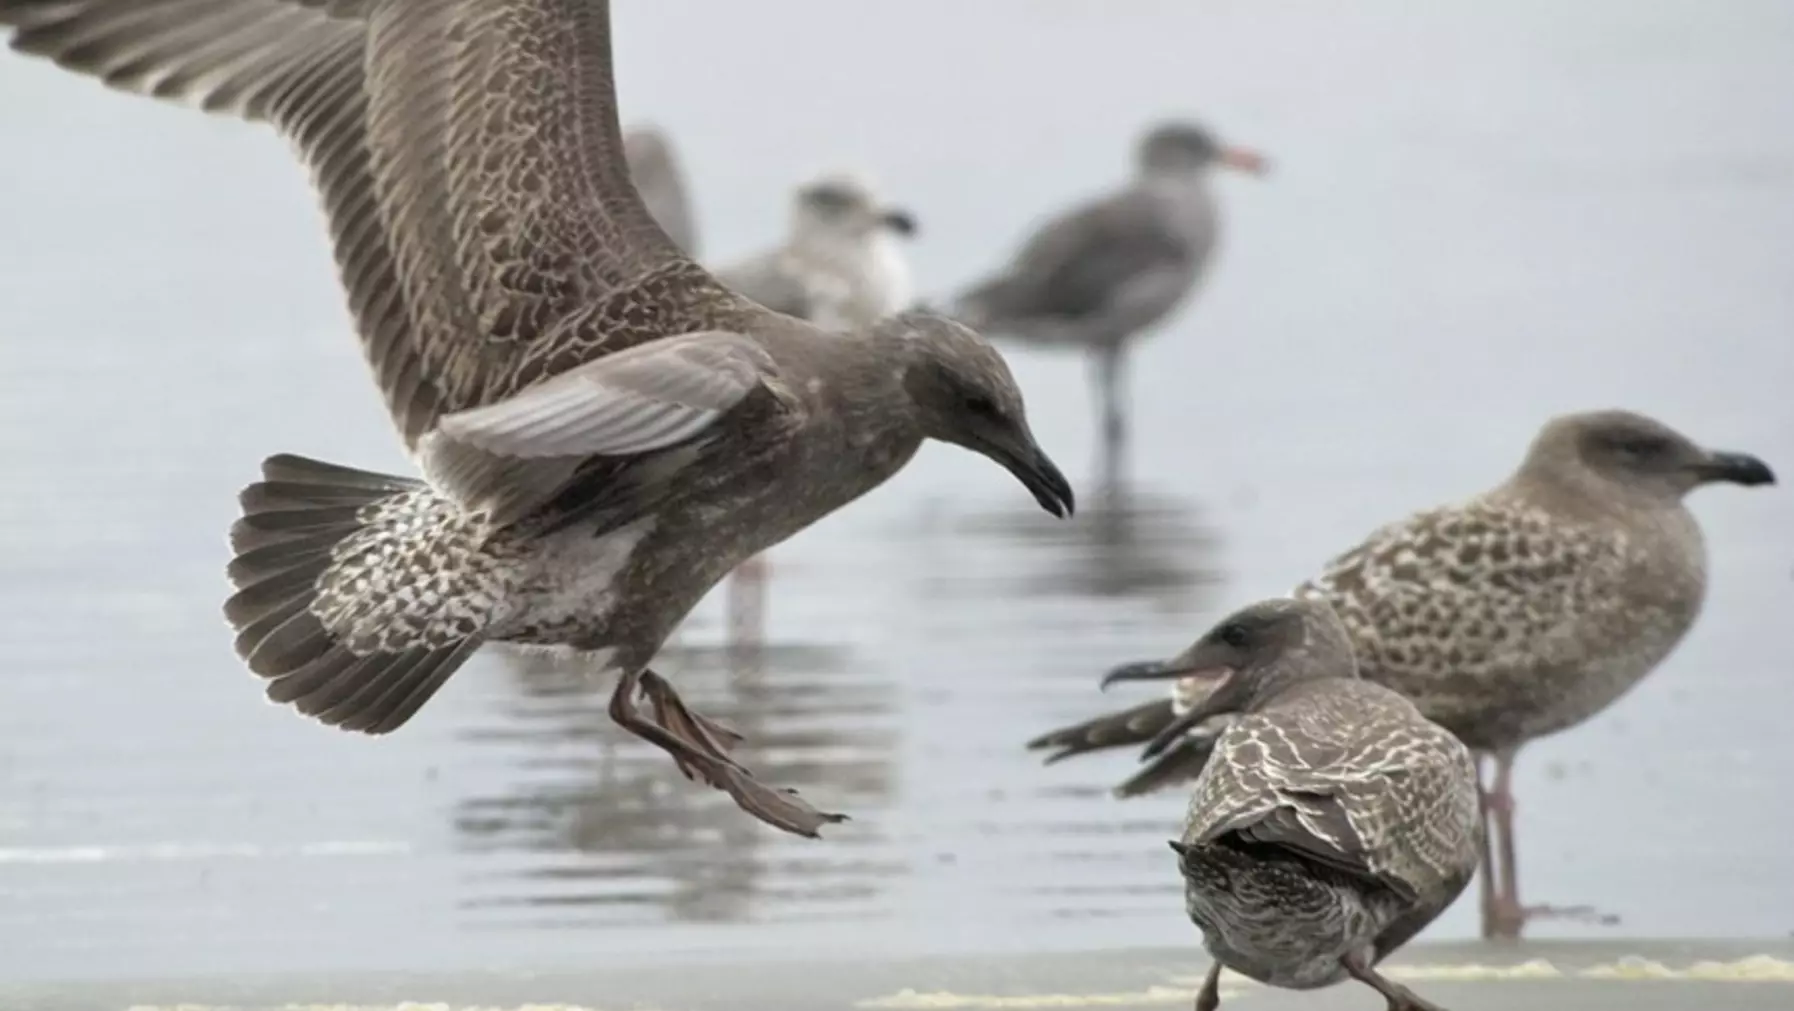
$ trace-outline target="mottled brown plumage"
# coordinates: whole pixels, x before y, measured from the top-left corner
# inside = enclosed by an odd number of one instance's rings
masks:
[[[683,254],[653,221],[631,182],[616,112],[608,2],[565,0],[0,0],[13,46],[117,87],[270,123],[296,145],[323,197],[356,328],[392,416],[428,480],[422,483],[284,455],[268,458],[232,532],[235,594],[225,605],[241,653],[275,699],[333,725],[380,734],[402,725],[482,642],[559,646],[590,653],[619,674],[611,715],[766,822],[804,835],[837,818],[762,784],[726,753],[739,738],[692,712],[647,665],[677,622],[730,568],[889,479],[929,437],[964,445],[1004,464],[1054,513],[1070,512],[1071,489],[1029,434],[1020,394],[1001,357],[971,331],[947,319],[912,313],[851,334],[832,334],[765,309],[729,290]]]
[[[1514,753],[1527,741],[1577,725],[1618,699],[1665,658],[1692,625],[1705,595],[1706,564],[1701,532],[1682,498],[1696,487],[1717,481],[1753,485],[1773,482],[1769,468],[1751,456],[1703,450],[1661,423],[1627,411],[1598,411],[1555,418],[1543,427],[1518,470],[1505,482],[1465,503],[1424,512],[1379,530],[1294,592],[1329,602],[1349,629],[1364,677],[1402,692],[1427,716],[1497,762],[1497,788],[1490,790],[1497,848],[1507,852],[1503,895],[1486,896],[1485,927],[1490,933],[1515,933],[1524,917],[1514,880],[1507,775]],[[1187,697],[1135,709],[1140,726],[1167,723],[1190,704]],[[1141,774],[1164,783],[1194,775],[1200,768],[1166,758]],[[1139,734],[1103,746],[1139,743]]]
[[[1377,975],[1374,966],[1425,927],[1461,893],[1477,866],[1479,820],[1476,772],[1468,749],[1445,729],[1425,719],[1407,698],[1358,677],[1350,637],[1332,609],[1320,600],[1276,599],[1243,607],[1171,661],[1128,665],[1107,679],[1186,678],[1207,691],[1156,738],[1152,750],[1179,745],[1187,728],[1230,715],[1196,781],[1183,835],[1174,845],[1186,883],[1187,910],[1216,961],[1197,1007],[1216,1006],[1215,980],[1222,965],[1271,985],[1296,989],[1323,987],[1356,975],[1390,997],[1392,1007],[1423,1008],[1426,1004]]]

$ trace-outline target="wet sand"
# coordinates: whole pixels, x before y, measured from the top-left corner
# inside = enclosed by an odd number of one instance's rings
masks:
[[[858,1009],[873,1011],[933,1011],[937,1009],[1153,1008],[1189,1005],[1207,964],[1192,950],[1155,949],[1115,952],[805,964],[800,961],[721,962],[638,968],[462,974],[300,976],[0,987],[0,1006],[12,1011],[595,1011],[710,1011]],[[1452,1011],[1491,1011],[1526,1008],[1572,1011],[1652,1011],[1676,1009],[1767,1011],[1794,1006],[1794,942],[1617,942],[1536,943],[1500,947],[1471,944],[1419,945],[1390,962],[1388,973]],[[1383,1001],[1364,987],[1349,984],[1311,993],[1278,992],[1235,977],[1224,977],[1223,1006],[1324,1011],[1378,1008]]]

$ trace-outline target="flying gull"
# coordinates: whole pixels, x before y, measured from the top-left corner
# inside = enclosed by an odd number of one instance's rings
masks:
[[[798,186],[792,198],[790,230],[781,244],[715,271],[725,285],[767,307],[835,331],[866,328],[910,306],[914,294],[910,270],[899,241],[916,233],[916,218],[905,209],[885,205],[868,179],[857,173],[840,171],[822,174]],[[736,635],[755,635],[763,622],[764,587],[768,574],[765,556],[754,556],[737,569],[729,581],[729,625]]]
[[[1179,677],[1205,686],[1203,699],[1161,732],[1148,751],[1177,745],[1184,730],[1220,716],[1231,717],[1198,775],[1182,838],[1172,843],[1185,883],[1186,908],[1214,959],[1194,1006],[1203,1011],[1219,1007],[1219,971],[1225,966],[1267,985],[1307,991],[1356,978],[1383,994],[1391,1011],[1437,1011],[1436,1007],[1378,973],[1375,966],[1433,921],[1464,889],[1477,867],[1480,825],[1476,767],[1466,746],[1395,691],[1358,678],[1351,638],[1330,606],[1319,599],[1260,601],[1233,614],[1171,661],[1129,664],[1104,681]]]
[[[1001,271],[958,295],[952,310],[960,320],[987,333],[1040,345],[1083,348],[1092,358],[1107,460],[1113,460],[1124,438],[1125,421],[1121,398],[1123,358],[1132,339],[1165,321],[1198,287],[1219,237],[1219,212],[1209,186],[1210,169],[1218,165],[1262,175],[1267,161],[1255,151],[1222,145],[1206,128],[1187,122],[1166,122],[1153,128],[1137,143],[1135,177],[1123,189],[1058,215],[1039,227]]]
[[[648,125],[639,125],[624,132],[624,150],[631,178],[651,216],[686,256],[695,259],[701,256],[695,218],[681,167],[670,140],[661,129]]]
[[[947,318],[908,313],[848,334],[829,333],[739,297],[681,253],[648,214],[629,179],[616,112],[609,2],[565,0],[0,0],[13,45],[119,87],[271,123],[296,145],[322,194],[351,307],[376,380],[425,480],[384,475],[282,454],[264,461],[263,480],[243,490],[229,574],[238,591],[225,604],[240,653],[274,699],[332,726],[379,735],[401,727],[484,642],[577,649],[618,674],[610,715],[761,820],[804,836],[839,818],[759,781],[728,753],[741,738],[691,710],[649,663],[680,619],[732,567],[886,481],[930,438],[963,445],[1004,465],[1054,514],[1070,514],[1072,489],[1030,435],[1021,396],[1001,356],[971,330]]]
[[[1350,630],[1364,677],[1399,691],[1493,765],[1493,780],[1485,789],[1491,826],[1482,883],[1484,936],[1515,937],[1530,916],[1571,911],[1524,907],[1519,901],[1510,776],[1515,755],[1526,742],[1578,725],[1610,705],[1657,666],[1680,642],[1700,611],[1707,580],[1703,535],[1682,499],[1692,490],[1715,482],[1765,486],[1775,480],[1767,465],[1751,455],[1705,450],[1659,422],[1635,413],[1610,410],[1561,416],[1545,424],[1518,470],[1502,484],[1464,503],[1420,513],[1377,531],[1294,592],[1330,602]],[[1204,689],[1182,684],[1178,696],[1040,736],[1029,747],[1057,749],[1052,759],[1150,740],[1197,705]],[[1136,793],[1193,776],[1225,720],[1217,719],[1131,780],[1125,792]]]

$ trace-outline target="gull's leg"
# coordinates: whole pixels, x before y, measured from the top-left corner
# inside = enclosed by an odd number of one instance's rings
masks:
[[[691,710],[666,680],[651,669],[644,672],[641,678],[641,687],[652,707],[656,721],[664,728],[716,758],[723,758],[744,740],[742,735],[730,728]]]
[[[1515,806],[1512,793],[1512,770],[1516,752],[1512,749],[1494,752],[1495,774],[1488,805],[1493,815],[1494,838],[1488,844],[1498,850],[1502,873],[1493,915],[1494,935],[1486,935],[1512,940],[1520,936],[1526,923],[1536,918],[1562,918],[1603,925],[1617,925],[1619,918],[1586,905],[1559,907],[1546,905],[1524,906],[1519,897],[1516,844],[1513,818]]]
[[[757,779],[752,772],[722,753],[740,738],[733,732],[690,711],[669,683],[650,669],[622,679],[612,700],[611,715],[625,728],[667,751],[684,774],[728,793],[742,810],[783,831],[814,838],[821,826],[847,820],[845,815],[821,812],[799,798],[794,790],[771,788]],[[634,705],[632,694],[639,686],[666,724],[643,718]]]
[[[691,779],[704,781],[713,786],[720,785],[706,773],[717,757],[702,747],[677,735],[659,723],[642,715],[636,703],[635,696],[648,672],[645,668],[621,675],[611,697],[608,709],[609,715],[619,726],[668,753],[682,773]]]
[[[1363,953],[1352,953],[1341,958],[1341,964],[1351,976],[1376,990],[1387,999],[1387,1011],[1446,1011],[1442,1008],[1420,997],[1407,988],[1387,979],[1377,972]]]
[[[1217,960],[1211,967],[1200,990],[1196,997],[1194,1007],[1196,1011],[1216,1011],[1220,1003],[1218,984],[1222,966]]]
[[[1094,381],[1102,428],[1102,444],[1101,471],[1112,480],[1118,475],[1127,437],[1127,426],[1123,402],[1123,348],[1118,344],[1102,346],[1094,352]]]
[[[1497,887],[1492,820],[1493,799],[1490,794],[1484,768],[1487,754],[1478,751],[1475,755],[1481,825],[1481,837],[1479,841],[1479,887],[1481,935],[1485,940],[1495,938],[1497,931]]]

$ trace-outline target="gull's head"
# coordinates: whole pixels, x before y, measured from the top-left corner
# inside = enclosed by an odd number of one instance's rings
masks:
[[[1002,355],[978,333],[947,317],[925,312],[904,312],[880,322],[874,336],[882,346],[893,347],[900,380],[914,420],[924,436],[972,450],[1003,466],[1031,492],[1042,508],[1061,518],[1071,516],[1075,506],[1073,490],[1060,470],[1037,443],[1028,424],[1023,396]]]
[[[861,242],[882,232],[907,237],[917,232],[917,220],[907,209],[885,204],[868,178],[857,173],[833,172],[815,177],[797,188],[793,203],[793,232],[799,240],[812,239]]]
[[[1184,717],[1192,725],[1217,716],[1248,712],[1296,682],[1320,678],[1357,676],[1354,652],[1348,632],[1331,606],[1321,599],[1282,597],[1252,603],[1225,618],[1184,651],[1171,659],[1137,662],[1115,668],[1103,680],[1104,687],[1116,681],[1177,679],[1186,694],[1196,698]]]
[[[1705,448],[1664,423],[1638,413],[1622,410],[1602,410],[1560,416],[1549,421],[1535,438],[1517,478],[1524,484],[1595,496],[1605,501],[1675,503],[1693,489],[1713,482],[1751,486],[1775,484],[1774,474],[1765,462],[1751,454]]]
[[[1204,175],[1213,166],[1218,165],[1257,175],[1268,173],[1268,161],[1262,154],[1251,149],[1224,144],[1203,126],[1188,121],[1171,121],[1154,126],[1139,140],[1136,150],[1136,163],[1140,174],[1151,177],[1187,177]]]

